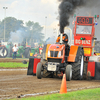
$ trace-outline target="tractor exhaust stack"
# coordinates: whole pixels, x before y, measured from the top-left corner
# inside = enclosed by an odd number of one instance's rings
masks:
[[[62,39],[63,33],[61,33],[60,36],[60,44],[62,44]]]

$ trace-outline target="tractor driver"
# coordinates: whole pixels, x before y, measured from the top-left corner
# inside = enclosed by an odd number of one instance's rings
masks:
[[[87,28],[89,27],[85,27],[82,31],[81,33],[90,33],[89,29]]]
[[[65,46],[68,42],[68,37],[66,33],[65,35],[63,31],[63,36],[62,37],[63,41],[65,44]],[[60,42],[60,35],[59,35],[56,41],[57,43]]]
[[[65,61],[67,61],[67,57],[69,56],[69,53],[70,47],[68,43],[68,35],[64,33],[63,34],[62,38],[65,45],[65,56],[68,56],[66,57],[65,57]],[[60,41],[60,34],[57,38],[56,43],[59,43]]]

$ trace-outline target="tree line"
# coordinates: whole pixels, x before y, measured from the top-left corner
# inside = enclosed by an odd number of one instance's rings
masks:
[[[26,40],[26,38],[28,43],[31,39],[33,41],[34,39],[34,42],[43,42],[44,36],[43,32],[42,34],[43,27],[37,22],[30,21],[30,20],[24,24],[23,20],[19,20],[13,17],[7,17],[1,21],[0,22],[0,39],[3,39],[4,37],[4,28],[5,30],[5,40],[8,41],[9,41],[9,40],[11,36],[11,32],[12,32],[16,35],[15,36],[17,35],[16,31],[21,30],[22,31],[21,34],[23,36],[23,40]],[[5,29],[4,27],[5,25]]]

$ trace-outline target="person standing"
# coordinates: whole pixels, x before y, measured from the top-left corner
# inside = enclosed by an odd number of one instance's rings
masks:
[[[16,55],[18,50],[18,47],[16,45],[16,43],[12,49],[13,53],[13,59],[16,59]]]

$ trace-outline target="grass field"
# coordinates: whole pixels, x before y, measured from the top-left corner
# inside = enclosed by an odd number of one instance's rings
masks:
[[[100,100],[100,88],[95,88],[97,89],[90,89],[78,91],[71,92],[67,92],[67,94],[55,94],[40,96],[26,98],[21,98],[20,100]],[[20,99],[9,99],[12,100],[18,100]]]
[[[23,68],[28,67],[28,63],[26,64],[13,62],[0,62],[0,67],[7,68],[19,68],[19,67]]]

